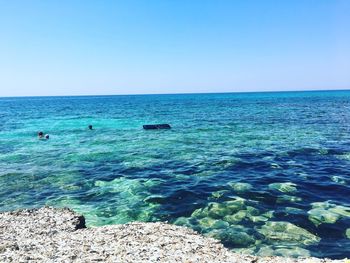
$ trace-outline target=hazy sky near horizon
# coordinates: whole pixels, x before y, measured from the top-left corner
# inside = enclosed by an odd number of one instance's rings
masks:
[[[118,1],[70,0],[45,1],[37,0],[0,0],[0,96],[122,94],[253,91],[323,89],[350,89],[350,0],[288,0],[284,1],[256,0],[122,0]]]

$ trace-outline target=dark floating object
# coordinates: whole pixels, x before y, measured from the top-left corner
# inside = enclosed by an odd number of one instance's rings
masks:
[[[143,125],[143,129],[149,130],[150,129],[169,129],[172,127],[168,124],[154,124],[150,125]]]

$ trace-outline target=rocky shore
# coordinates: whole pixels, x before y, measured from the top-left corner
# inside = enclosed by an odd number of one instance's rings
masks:
[[[268,263],[281,262],[292,263],[296,262],[315,263],[338,262],[346,263],[350,261],[346,260],[335,260],[311,258],[303,259],[298,259],[274,257],[262,258],[234,253],[225,248],[215,239],[204,237],[190,229],[164,223],[133,223],[122,225],[115,225],[93,228],[85,228],[85,218],[69,209],[59,209],[48,207],[43,208],[0,213],[0,262],[197,262]]]

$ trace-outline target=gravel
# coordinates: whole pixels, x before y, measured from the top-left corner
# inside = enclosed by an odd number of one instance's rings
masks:
[[[248,263],[278,263],[282,262],[289,263],[299,262],[310,263],[333,262],[350,262],[346,260],[335,260],[311,258],[305,259],[298,259],[274,257],[261,258],[242,254],[232,253],[215,239],[205,237],[190,229],[165,223],[132,223],[121,225],[113,225],[86,229],[84,217],[75,213],[69,209],[59,209],[48,207],[43,208],[0,213],[0,262],[137,262],[208,262],[213,263],[217,262]]]

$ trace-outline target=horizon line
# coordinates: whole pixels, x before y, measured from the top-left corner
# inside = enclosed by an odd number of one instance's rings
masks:
[[[260,93],[277,93],[300,92],[317,92],[324,91],[329,92],[346,91],[350,91],[350,88],[346,88],[344,89],[316,89],[294,90],[273,90],[251,91],[239,91],[205,92],[190,92],[168,93],[142,93],[120,94],[93,94],[71,95],[34,95],[4,96],[0,96],[0,98],[34,98],[39,97],[37,98],[44,97],[94,97],[117,96],[145,96],[150,95],[148,96],[157,95],[184,95],[207,94],[227,94]]]

